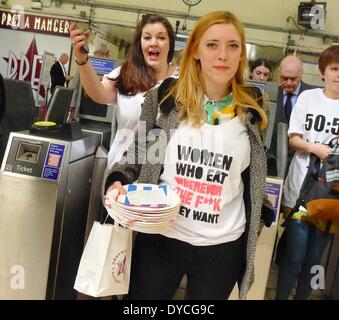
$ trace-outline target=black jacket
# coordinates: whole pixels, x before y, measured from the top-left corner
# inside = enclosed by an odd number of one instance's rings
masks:
[[[286,117],[284,106],[284,98],[283,91],[281,87],[280,86],[278,90],[277,101],[277,107],[275,119],[273,132],[270,149],[269,153],[275,157],[276,159],[277,151],[277,126],[280,121],[289,125],[288,121]],[[305,90],[307,90],[315,88],[316,87],[305,83],[301,81],[301,84],[300,89],[298,95]],[[293,150],[289,149],[288,152],[288,161],[286,173],[288,172],[288,168],[294,154]]]
[[[56,61],[52,66],[50,71],[51,81],[51,93],[53,93],[55,88],[57,85],[62,86],[64,86],[66,81],[66,79],[64,75],[64,73],[60,64],[59,61]]]

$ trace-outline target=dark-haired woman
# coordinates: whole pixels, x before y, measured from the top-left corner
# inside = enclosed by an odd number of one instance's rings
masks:
[[[263,58],[258,58],[260,59],[255,60],[251,66],[250,72],[251,70],[251,76],[250,74],[251,79],[258,81],[267,81],[271,78],[270,77],[272,71],[272,67],[268,60]]]
[[[117,131],[114,139],[112,142],[108,156],[108,162],[107,166],[110,167],[121,158],[122,154],[126,151],[133,140],[134,134],[137,130],[139,118],[141,113],[141,106],[148,91],[158,85],[165,79],[171,76],[175,76],[176,70],[175,66],[170,65],[174,52],[175,35],[172,27],[167,19],[158,15],[148,14],[143,16],[136,28],[133,41],[127,54],[126,58],[121,67],[115,69],[100,81],[90,63],[88,63],[88,55],[80,49],[88,42],[90,35],[89,30],[83,33],[76,28],[76,24],[70,25],[70,36],[72,40],[75,60],[78,65],[82,85],[87,93],[95,102],[103,104],[112,104],[116,108],[117,124]]]

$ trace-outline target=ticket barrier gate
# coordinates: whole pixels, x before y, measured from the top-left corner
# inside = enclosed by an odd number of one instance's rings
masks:
[[[0,256],[0,299],[76,299],[77,293],[73,287],[84,244],[89,199],[95,152],[100,142],[100,136],[93,134],[83,133],[81,138],[73,141],[40,136],[25,131],[10,134],[0,173],[0,241],[1,245]]]

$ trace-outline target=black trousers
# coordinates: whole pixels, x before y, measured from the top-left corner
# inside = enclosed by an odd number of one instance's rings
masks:
[[[234,286],[243,273],[244,261],[244,244],[243,236],[234,241],[217,245],[207,246],[194,246],[185,242],[159,235],[155,235],[138,233],[135,240],[132,257],[131,273],[129,294],[124,298],[130,300],[140,300],[144,299],[151,300],[167,300],[172,299],[177,289],[184,274],[187,274],[187,279],[186,298],[190,300],[223,300],[228,298]]]

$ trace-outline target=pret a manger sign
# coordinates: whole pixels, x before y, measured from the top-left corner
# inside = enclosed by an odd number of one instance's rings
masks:
[[[20,12],[12,12],[0,11],[0,28],[11,29],[25,31],[43,33],[56,35],[63,36],[69,36],[69,28],[71,21],[62,19],[49,17],[45,16],[40,16],[25,14]]]

